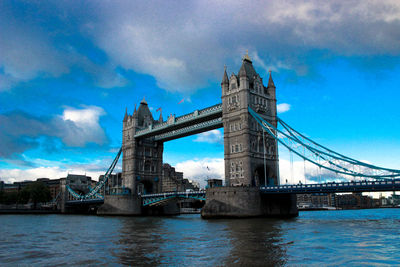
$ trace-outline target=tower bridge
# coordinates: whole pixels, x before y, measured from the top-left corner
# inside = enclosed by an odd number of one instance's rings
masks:
[[[244,55],[238,74],[232,73],[229,78],[225,67],[221,84],[221,103],[177,117],[171,115],[164,121],[161,114],[158,120],[154,119],[144,98],[131,115],[126,111],[123,120],[123,140],[121,149],[101,182],[88,193],[75,197],[82,201],[104,203],[98,210],[98,214],[111,215],[139,215],[152,206],[157,206],[159,212],[165,214],[177,213],[174,199],[188,197],[207,200],[201,215],[206,218],[225,217],[273,216],[284,216],[289,217],[298,215],[295,194],[313,192],[343,192],[392,191],[400,189],[400,182],[394,179],[400,178],[400,170],[387,169],[364,163],[337,153],[315,142],[301,134],[277,117],[276,98],[276,88],[270,73],[267,85],[255,70],[248,55]],[[188,194],[182,192],[164,193],[161,182],[163,158],[163,146],[164,142],[222,127],[224,131],[224,148],[225,186],[206,189],[207,191]],[[283,185],[279,185],[279,170],[278,143],[294,154],[324,170],[355,179],[369,179],[367,184],[345,184]],[[103,200],[98,195],[100,188],[104,185],[114,168],[122,153],[122,178],[124,190],[119,194],[105,195]],[[392,182],[381,182],[390,178]],[[278,122],[284,129],[278,129]]]

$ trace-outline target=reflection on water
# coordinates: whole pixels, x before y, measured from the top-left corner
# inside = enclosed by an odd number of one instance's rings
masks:
[[[235,264],[253,266],[268,263],[275,266],[282,265],[286,262],[286,256],[285,252],[286,244],[283,243],[280,226],[281,221],[260,219],[249,219],[239,223],[237,220],[233,220],[222,222],[226,224],[231,247],[228,257],[224,261],[224,265],[230,265]]]
[[[282,265],[285,261],[284,245],[280,236],[279,221],[261,219],[237,220],[201,220],[198,215],[186,215],[177,217],[159,218],[155,217],[141,218],[123,218],[119,239],[113,243],[119,248],[113,251],[114,255],[118,257],[121,264],[134,265],[142,264],[157,265],[161,264],[170,265],[214,265],[248,264],[252,266],[268,262],[274,265]]]
[[[203,220],[197,215],[185,215],[173,217],[112,217],[49,215],[0,215],[0,266],[31,265],[132,265],[184,265],[217,266],[226,265],[271,266],[316,264],[333,265],[356,265],[397,264],[400,260],[399,250],[400,218],[399,209],[380,209],[382,210],[326,211],[302,212],[298,218],[289,220],[255,219],[229,220]]]

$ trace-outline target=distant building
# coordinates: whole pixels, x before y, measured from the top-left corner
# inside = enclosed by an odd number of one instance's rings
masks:
[[[69,174],[63,179],[66,179],[66,184],[71,187],[71,189],[75,191],[77,193],[83,195],[89,192],[89,187],[93,187],[96,183],[96,181],[92,180],[90,176],[73,174]],[[74,199],[72,195],[70,194],[69,193],[69,198],[70,200]]]
[[[370,208],[374,207],[374,203],[372,197],[367,196],[363,196],[362,193],[354,193],[350,194],[346,194],[338,195],[336,197],[337,204],[335,205],[339,208],[346,209]]]
[[[316,208],[331,207],[335,207],[336,203],[336,196],[335,194],[327,193],[315,193],[311,194],[298,194],[297,197],[297,204],[299,208]]]
[[[122,183],[122,174],[120,171],[119,173],[113,174],[111,174],[101,191],[102,196],[103,195],[110,194],[121,193]],[[104,175],[100,175],[99,178],[99,182],[103,181],[105,176]]]
[[[162,192],[167,192],[184,191],[185,189],[183,178],[183,173],[181,172],[176,172],[175,168],[164,162],[162,170],[161,189]]]
[[[222,186],[222,179],[208,179],[207,182],[207,188],[219,187]]]
[[[37,178],[36,181],[41,182],[49,188],[51,196],[52,199],[56,198],[58,194],[60,191],[60,179],[39,178]],[[1,181],[2,185],[1,184],[2,189],[1,190],[7,193],[11,193],[13,192],[17,193],[25,187],[34,182],[35,181],[28,180],[24,180],[26,181],[19,182],[15,182],[12,184],[7,184]]]

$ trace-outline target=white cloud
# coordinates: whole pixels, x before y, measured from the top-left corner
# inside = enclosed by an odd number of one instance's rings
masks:
[[[277,107],[277,112],[279,113],[283,113],[289,111],[291,107],[290,104],[284,103],[280,103],[282,104],[278,104]]]
[[[60,128],[59,134],[62,139],[64,143],[70,146],[77,146],[79,147],[91,142],[96,144],[103,145],[107,140],[106,136],[103,129],[99,124],[99,120],[101,116],[105,115],[105,111],[101,108],[96,106],[89,106],[82,109],[76,109],[71,107],[67,107],[64,111],[61,117],[63,124],[57,123]]]
[[[206,180],[210,178],[219,179],[224,179],[224,158],[203,158],[201,159],[188,160],[183,162],[177,163],[175,167],[177,171],[183,172],[185,178],[199,182],[201,187],[204,187],[206,184]]]
[[[196,139],[192,140],[195,142],[199,142],[214,143],[223,144],[223,133],[219,130],[212,130],[207,132],[206,132],[196,135]]]

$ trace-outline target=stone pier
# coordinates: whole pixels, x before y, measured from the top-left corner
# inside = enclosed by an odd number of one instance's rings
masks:
[[[296,197],[294,194],[277,195],[268,194],[270,195],[261,194],[260,190],[256,187],[217,187],[207,189],[206,194],[206,203],[202,210],[201,214],[202,218],[208,219],[213,218],[234,218],[257,217],[279,217],[281,218],[294,217],[298,216]]]

